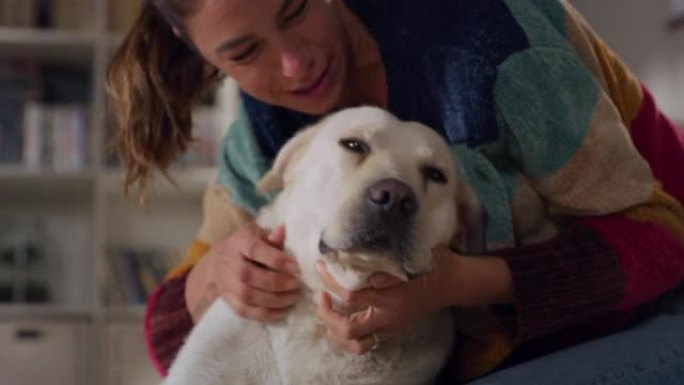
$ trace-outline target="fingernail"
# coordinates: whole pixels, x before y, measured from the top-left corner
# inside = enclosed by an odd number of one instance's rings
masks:
[[[320,260],[319,259],[316,263],[316,268],[319,273],[323,273],[325,270],[324,262]]]
[[[269,232],[268,237],[268,238],[271,242],[275,242],[279,240],[280,240],[282,231],[283,231],[281,227],[279,226]]]

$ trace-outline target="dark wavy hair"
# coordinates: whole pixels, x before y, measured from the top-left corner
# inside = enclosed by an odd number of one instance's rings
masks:
[[[127,194],[130,188],[137,184],[142,199],[146,196],[149,179],[156,169],[165,173],[168,168],[187,148],[192,138],[192,110],[207,89],[216,84],[221,77],[218,70],[206,63],[186,36],[182,22],[183,18],[196,12],[197,0],[144,0],[139,16],[111,60],[107,73],[106,86],[109,99],[109,107],[116,129],[112,145],[116,148],[125,171],[124,188]]]

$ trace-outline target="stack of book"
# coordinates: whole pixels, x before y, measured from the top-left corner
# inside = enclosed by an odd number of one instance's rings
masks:
[[[0,166],[14,166],[47,169],[59,171],[76,171],[84,168],[87,162],[88,110],[86,103],[90,91],[89,76],[81,71],[42,67],[29,63],[0,63]]]
[[[50,169],[60,172],[64,172],[81,170],[86,167],[87,131],[87,110],[83,104],[76,103],[60,105],[47,105],[39,103],[27,103],[24,108],[22,131],[23,139],[22,164],[31,169]]]
[[[65,30],[87,30],[93,28],[94,12],[94,0],[0,0],[0,26],[15,28],[51,28]]]
[[[38,100],[42,95],[42,89],[39,70],[37,66],[23,66],[4,64],[0,64],[0,164],[7,163],[14,164],[22,162],[23,118],[23,110],[26,103],[32,100]]]

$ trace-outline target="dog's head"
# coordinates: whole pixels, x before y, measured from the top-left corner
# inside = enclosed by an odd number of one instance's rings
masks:
[[[286,248],[299,259],[305,281],[312,285],[315,262],[322,258],[339,284],[350,290],[365,286],[369,274],[382,271],[404,279],[411,275],[430,271],[432,259],[431,249],[440,244],[448,244],[459,228],[459,207],[475,207],[474,195],[464,187],[449,147],[439,135],[429,128],[414,122],[402,122],[379,108],[361,107],[341,111],[300,132],[286,144],[278,155],[273,167],[257,186],[261,192],[284,188],[274,204],[267,209],[275,222],[284,222],[287,230]]]

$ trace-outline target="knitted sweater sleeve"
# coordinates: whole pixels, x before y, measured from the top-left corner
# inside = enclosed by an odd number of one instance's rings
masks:
[[[569,223],[552,239],[544,243],[502,251],[512,271],[517,322],[517,338],[519,342],[554,333],[570,326],[617,309],[632,308],[654,299],[679,284],[684,276],[684,212],[679,201],[669,194],[681,195],[680,182],[668,182],[664,192],[661,182],[683,180],[681,167],[663,167],[663,159],[682,161],[684,154],[682,136],[658,111],[649,95],[637,89],[637,111],[630,126],[618,109],[615,95],[625,90],[607,88],[607,83],[593,73],[574,51],[555,47],[538,47],[515,55],[500,66],[495,98],[505,129],[502,134],[512,156],[535,190],[548,204],[550,213],[560,220]],[[646,150],[654,147],[667,148],[668,155]],[[665,138],[679,138],[679,142],[673,142]],[[602,63],[612,67],[620,63]]]

